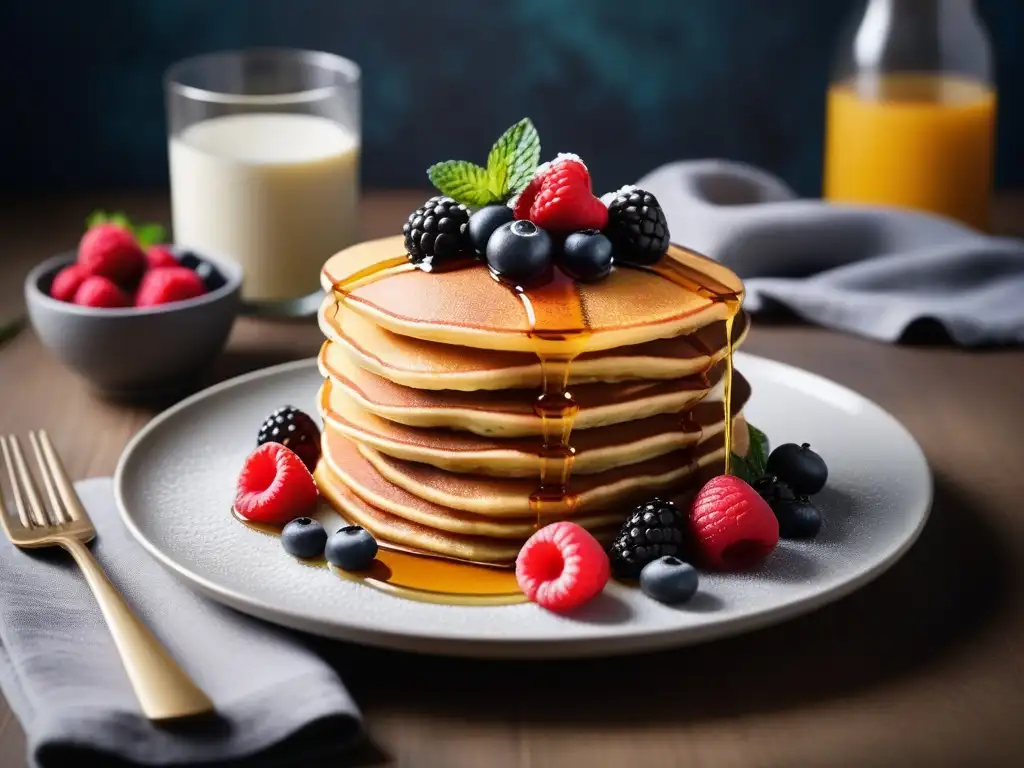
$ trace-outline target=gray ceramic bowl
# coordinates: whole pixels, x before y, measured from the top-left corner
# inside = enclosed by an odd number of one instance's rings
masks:
[[[30,321],[41,341],[60,360],[79,373],[101,392],[114,396],[142,396],[155,395],[174,390],[202,371],[222,350],[240,308],[241,267],[233,262],[200,254],[202,258],[220,270],[226,281],[225,285],[194,299],[155,307],[112,309],[88,308],[53,299],[48,294],[53,277],[63,267],[74,261],[74,253],[68,253],[49,259],[33,269],[26,279],[25,296]]]

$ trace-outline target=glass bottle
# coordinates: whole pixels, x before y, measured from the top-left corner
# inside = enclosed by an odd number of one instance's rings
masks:
[[[990,40],[971,0],[868,0],[861,17],[841,43],[828,95],[823,196],[835,202],[890,205],[923,210],[953,218],[979,229],[988,229],[993,166],[996,98]]]

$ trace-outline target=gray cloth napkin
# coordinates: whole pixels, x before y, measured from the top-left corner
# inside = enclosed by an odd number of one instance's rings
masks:
[[[655,195],[665,210],[673,240],[702,252],[735,270],[747,287],[745,307],[754,314],[781,305],[807,321],[888,342],[898,341],[917,320],[937,321],[957,344],[972,346],[1024,342],[1024,241],[987,236],[945,218],[887,207],[833,205],[820,200],[800,199],[780,180],[757,168],[734,162],[711,160],[678,162],[655,169],[636,184]]]
[[[110,479],[98,477],[75,485],[99,533],[91,548],[109,576],[135,610],[215,703],[218,717],[170,727],[151,724],[141,713],[94,598],[69,556],[60,550],[19,551],[0,532],[0,687],[28,735],[29,764],[46,768],[69,765],[256,766],[298,762],[332,764],[360,738],[360,713],[334,671],[304,644],[302,638],[203,599],[172,578],[133,540],[118,517]]]

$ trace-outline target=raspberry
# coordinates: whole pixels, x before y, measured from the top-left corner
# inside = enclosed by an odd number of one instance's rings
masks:
[[[135,297],[135,305],[139,307],[155,306],[194,298],[205,293],[206,289],[202,279],[192,270],[179,266],[161,267],[149,270],[143,277]]]
[[[610,571],[608,558],[601,546],[591,534],[575,523],[564,521],[548,525],[533,534],[520,551],[516,563],[516,575],[519,586],[528,599],[551,611],[562,612],[571,610],[589,601],[601,592],[608,580]]]
[[[165,267],[173,267],[180,266],[179,262],[167,245],[153,245],[146,251],[145,256],[150,269]]]
[[[251,521],[275,525],[283,525],[309,511],[317,501],[318,491],[313,478],[299,457],[280,443],[268,443],[259,447],[246,459],[238,479],[234,507],[236,512]]]
[[[271,413],[263,423],[258,435],[257,444],[262,445],[269,442],[281,443],[298,455],[308,469],[313,472],[320,457],[320,430],[309,415],[292,406],[284,406]]]
[[[560,156],[539,173],[540,187],[530,208],[530,220],[546,230],[568,232],[587,229],[603,230],[608,220],[608,208],[592,194],[589,172],[584,164],[573,156]]]
[[[518,195],[515,199],[513,205],[513,210],[514,218],[518,220],[529,220],[530,216],[530,211],[541,186],[541,175],[535,175],[524,189]]]
[[[89,276],[87,271],[79,264],[72,264],[62,269],[55,275],[50,288],[50,297],[60,301],[71,302],[82,283]]]
[[[78,247],[78,263],[82,265],[89,274],[105,277],[124,288],[135,285],[147,268],[146,257],[131,232],[113,224],[101,224],[90,228],[83,236]]]
[[[722,570],[743,570],[758,564],[771,553],[779,540],[779,527],[777,519],[766,501],[749,485],[741,479],[730,475],[722,475],[713,478],[700,490],[692,502],[689,514],[689,524],[699,553],[706,566]]]
[[[131,305],[130,297],[109,279],[101,276],[91,275],[84,280],[74,294],[73,303],[83,306],[98,308],[123,308]]]

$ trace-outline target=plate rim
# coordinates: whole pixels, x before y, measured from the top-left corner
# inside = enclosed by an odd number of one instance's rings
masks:
[[[181,582],[217,602],[270,623],[323,637],[393,650],[425,654],[500,659],[531,659],[576,658],[642,653],[687,646],[746,633],[805,615],[838,601],[885,573],[916,543],[930,516],[934,499],[934,477],[922,447],[906,427],[893,414],[859,392],[819,374],[770,358],[737,350],[736,359],[774,368],[784,375],[798,375],[810,383],[825,385],[866,403],[906,437],[915,462],[922,471],[922,502],[915,529],[882,559],[850,579],[827,590],[782,606],[769,607],[719,622],[685,627],[667,627],[642,633],[588,638],[556,637],[511,640],[499,637],[454,638],[409,631],[373,628],[315,618],[223,586],[181,564],[153,543],[135,523],[123,497],[128,465],[140,445],[163,424],[195,404],[226,390],[274,376],[317,366],[315,357],[281,363],[232,377],[190,395],[153,417],[136,432],[124,447],[115,468],[112,485],[118,513],[129,532],[149,555]],[[629,589],[611,582],[608,588],[616,591]]]

